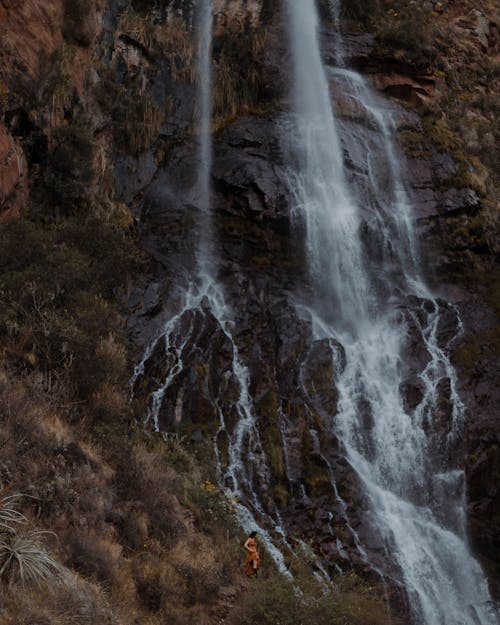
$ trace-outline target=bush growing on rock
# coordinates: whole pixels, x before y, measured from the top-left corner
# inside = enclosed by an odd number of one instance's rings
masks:
[[[430,52],[436,35],[436,25],[431,4],[427,2],[417,2],[405,0],[400,0],[392,4],[387,10],[376,19],[377,39],[383,44],[402,49],[415,53]]]
[[[111,75],[104,73],[104,77],[96,88],[96,97],[104,113],[110,115],[113,121],[113,132],[116,145],[123,151],[137,155],[147,150],[158,136],[160,128],[164,120],[164,114],[156,104],[148,93],[142,91],[137,81],[133,79],[128,80],[125,84],[119,84],[114,81]]]
[[[239,26],[233,26],[215,39],[214,46],[217,65],[217,70],[215,74],[214,97],[215,117],[219,118],[219,122],[243,113],[258,105],[263,98],[266,86],[263,82],[262,65],[262,59],[266,46],[267,34],[264,29],[252,29],[241,32]]]
[[[310,623],[317,625],[386,625],[400,623],[396,617],[389,617],[385,604],[369,587],[365,585],[352,573],[343,578],[336,578],[334,587],[326,591],[314,578],[300,578],[293,583],[282,576],[274,575],[270,578],[257,580],[252,584],[252,588],[243,598],[240,608],[235,614],[231,625],[252,625],[256,623],[266,623],[266,625],[306,625]]]
[[[103,223],[96,220],[82,220],[77,215],[56,223],[45,224],[24,218],[0,225],[0,264],[3,268],[0,284],[2,295],[0,306],[0,332],[4,338],[4,348],[19,365],[41,366],[47,371],[59,370],[69,364],[73,365],[67,370],[81,393],[93,394],[103,382],[122,383],[126,376],[124,352],[120,337],[121,325],[120,312],[113,300],[118,289],[125,288],[128,275],[135,271],[134,266],[140,255],[134,248],[133,240],[111,223]]]

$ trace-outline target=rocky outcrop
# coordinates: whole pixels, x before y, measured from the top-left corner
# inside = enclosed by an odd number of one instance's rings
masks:
[[[290,196],[282,152],[283,115],[277,111],[258,115],[244,115],[226,125],[215,137],[213,173],[214,236],[218,247],[218,272],[233,319],[229,340],[207,302],[183,314],[167,348],[161,341],[146,362],[146,376],[137,380],[136,395],[146,398],[165,381],[165,371],[173,371],[180,362],[184,363],[161,399],[158,417],[161,427],[188,434],[193,440],[210,439],[220,426],[214,404],[227,416],[226,427],[215,438],[223,465],[227,460],[227,437],[235,428],[234,404],[241,390],[231,360],[231,339],[236,344],[243,363],[248,367],[259,441],[251,451],[259,476],[251,482],[267,516],[279,510],[288,535],[312,545],[330,571],[352,567],[366,575],[376,575],[360,554],[358,539],[370,553],[370,562],[396,580],[401,576],[384,554],[382,537],[375,536],[367,518],[356,475],[346,461],[332,427],[338,399],[333,385],[332,350],[338,352],[338,363],[342,364],[343,347],[312,340],[310,319],[298,317],[296,302],[297,292],[306,300],[309,287],[299,229],[290,229]],[[439,90],[431,63],[415,63],[375,49],[372,36],[355,34],[346,37],[347,55],[354,65],[363,69],[380,92],[395,99],[390,105],[402,142],[409,135],[413,143],[405,167],[412,192],[412,205],[422,230],[433,238],[449,219],[471,218],[481,210],[482,192],[461,179],[462,163],[446,150],[432,145],[426,138],[427,128],[415,113],[399,106],[398,101],[425,113],[432,107]],[[172,147],[145,189],[139,212],[144,243],[158,261],[154,305],[147,304],[148,294],[144,289],[144,306],[130,323],[139,339],[144,318],[159,331],[169,317],[161,303],[171,299],[170,318],[179,301],[176,287],[187,283],[196,263],[193,251],[200,239],[198,201],[195,186],[196,145],[186,138],[181,146]],[[409,411],[419,406],[425,393],[421,375],[430,358],[415,320],[440,310],[439,345],[444,350],[459,348],[461,328],[455,307],[439,300],[406,302],[404,314],[408,328],[409,365],[399,392]],[[377,127],[354,101],[344,96],[338,78],[332,78],[332,92],[345,133],[361,133],[364,141],[376,151]],[[435,442],[452,431],[451,380],[443,378],[437,393],[437,406],[433,421],[425,424],[437,459],[452,453]],[[486,451],[469,467],[469,482],[478,488],[470,510],[479,517],[479,509],[492,510],[494,489],[482,493],[477,486],[490,467],[491,458]],[[470,453],[479,442],[479,431],[490,431],[486,418],[471,419],[465,446],[458,440],[453,451],[457,458]],[[350,151],[347,160],[349,177],[361,188],[368,171],[362,152]],[[449,262],[444,252],[427,263],[441,277]],[[326,58],[334,58],[334,44],[327,29],[323,33]],[[474,530],[488,533],[487,545],[492,545],[493,525],[487,522]],[[463,392],[469,409],[477,401]],[[272,532],[272,524],[262,516],[261,524]],[[170,113],[175,120],[181,102]],[[461,314],[464,304],[453,297]],[[368,227],[371,207],[365,206]],[[273,72],[280,65],[271,57]],[[142,299],[139,288],[134,301]]]
[[[248,479],[262,506],[262,525],[273,532],[272,520],[279,511],[290,542],[302,540],[313,546],[329,572],[352,568],[376,579],[375,568],[384,569],[396,585],[400,576],[384,553],[382,538],[372,532],[358,481],[333,431],[339,396],[332,382],[345,365],[344,347],[331,340],[315,340],[306,306],[311,290],[300,223],[292,227],[291,196],[283,151],[286,117],[282,103],[287,94],[286,47],[279,11],[273,2],[216,2],[214,59],[226,83],[218,84],[219,109],[234,103],[234,115],[217,113],[212,177],[213,237],[218,253],[216,272],[224,293],[227,318],[218,317],[208,297],[189,308],[182,299],[199,262],[195,252],[203,236],[200,201],[196,187],[197,141],[191,3],[160,2],[150,15],[148,2],[109,0],[101,12],[69,13],[68,4],[58,0],[15,4],[4,0],[0,14],[1,26],[8,31],[10,44],[1,48],[2,69],[13,64],[13,49],[20,51],[13,73],[0,69],[0,97],[4,120],[0,130],[0,217],[13,217],[25,206],[30,182],[40,177],[41,164],[52,152],[55,131],[73,122],[81,109],[88,113],[96,181],[121,205],[131,210],[150,261],[141,279],[130,289],[128,333],[137,361],[151,340],[168,330],[154,345],[135,384],[134,395],[147,412],[153,392],[158,402],[157,427],[184,436],[195,446],[215,442],[222,468],[228,464],[228,438],[236,429],[242,383],[234,367],[235,349],[248,372],[257,437],[246,443],[253,462]],[[485,557],[498,553],[498,428],[492,415],[499,399],[494,385],[497,367],[494,302],[484,300],[487,283],[476,289],[460,281],[466,271],[478,272],[485,283],[492,250],[475,220],[483,214],[487,192],[484,171],[457,149],[447,133],[440,143],[431,139],[443,127],[425,125],[447,92],[433,62],[382,48],[370,33],[346,33],[345,54],[349,64],[363,71],[387,101],[409,159],[402,161],[411,190],[413,210],[422,232],[427,271],[444,299],[405,301],[400,312],[408,326],[406,352],[411,356],[399,393],[410,411],[421,404],[424,392],[420,375],[430,358],[415,320],[439,307],[442,321],[438,331],[440,348],[453,350],[461,395],[468,408],[465,447],[458,443],[455,452],[466,455],[472,544]],[[360,148],[346,151],[347,177],[360,190],[367,237],[373,208],[362,192],[370,173],[366,147],[382,155],[376,122],[352,98],[344,95],[340,77],[332,77],[331,88],[343,133],[361,137]],[[453,15],[453,27],[460,36],[472,37],[482,51],[498,53],[498,27],[477,12],[466,17]],[[242,51],[258,52],[258,63],[240,73],[253,87],[260,82],[258,101],[242,99],[229,61]],[[435,423],[426,426],[447,433],[450,428],[450,380],[443,378],[438,394]],[[35,111],[12,89],[21,74],[31,87],[39,78],[38,103]],[[40,72],[41,51],[60,54],[59,73]],[[330,28],[322,31],[324,58],[334,63],[336,42]],[[440,3],[439,12],[445,20],[454,3]],[[387,200],[387,187],[380,181],[381,203]],[[369,552],[371,565],[363,558],[359,540]],[[464,323],[461,328],[454,308],[443,300],[454,302]],[[481,144],[478,133],[468,139],[470,146]],[[179,20],[167,21],[171,7]],[[368,425],[371,415],[359,408]]]

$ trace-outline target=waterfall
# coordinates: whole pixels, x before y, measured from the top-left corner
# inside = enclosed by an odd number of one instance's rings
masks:
[[[212,229],[212,221],[210,211],[210,177],[212,166],[212,52],[212,39],[213,13],[212,0],[199,0],[197,20],[198,42],[198,53],[197,74],[199,121],[198,168],[197,184],[199,196],[199,207],[201,214],[199,225],[200,229],[200,241],[197,253],[199,269],[201,274],[209,274],[205,277],[213,278],[213,269],[211,259]]]
[[[290,184],[295,200],[294,219],[306,225],[309,269],[313,296],[310,308],[317,338],[331,337],[345,346],[346,364],[335,380],[339,395],[338,413],[331,418],[330,427],[340,439],[349,462],[359,477],[370,511],[372,530],[384,541],[387,551],[399,569],[408,597],[413,623],[423,625],[495,625],[498,621],[493,613],[485,575],[469,550],[465,529],[465,476],[453,458],[463,423],[463,407],[456,391],[456,375],[438,335],[443,305],[433,297],[420,276],[409,202],[405,192],[403,174],[391,137],[393,120],[362,77],[342,66],[328,70],[322,63],[318,33],[318,16],[314,0],[287,0],[287,6],[293,67],[293,112],[284,145],[290,160]],[[400,394],[406,363],[404,349],[410,331],[417,333],[426,355],[417,375],[423,389],[421,402],[410,410]],[[366,130],[353,131],[333,115],[329,81],[364,114]],[[449,389],[450,415],[445,434],[435,424],[440,389],[445,382]],[[350,179],[345,164],[345,154],[355,150],[365,158],[364,176]],[[339,14],[339,2],[335,3],[337,23]],[[339,50],[344,49],[339,32]]]
[[[329,0],[329,4],[332,21],[336,31],[340,33],[341,24],[342,0]],[[342,37],[338,37],[338,39],[335,51],[336,61],[337,66],[343,66],[345,62],[345,52]]]
[[[213,242],[211,191],[210,179],[213,159],[212,130],[212,50],[213,0],[198,0],[196,25],[198,58],[197,69],[197,94],[199,118],[197,147],[198,165],[196,183],[196,196],[200,215],[197,225],[199,233],[198,246],[195,252],[197,263],[197,273],[182,296],[178,311],[167,320],[158,336],[148,345],[141,360],[136,367],[130,383],[132,390],[145,373],[147,363],[162,344],[166,367],[163,380],[151,394],[145,422],[157,431],[161,431],[160,414],[167,391],[189,366],[190,347],[199,339],[196,319],[208,324],[209,317],[213,317],[231,346],[232,353],[231,374],[237,382],[239,393],[234,406],[238,419],[233,431],[229,431],[224,413],[220,407],[218,397],[211,398],[218,411],[220,424],[213,441],[219,482],[230,499],[240,525],[245,532],[258,531],[260,540],[282,574],[289,576],[282,551],[289,548],[277,508],[269,513],[265,511],[259,499],[256,486],[272,481],[256,424],[256,416],[249,389],[250,375],[240,356],[233,334],[234,325],[233,312],[227,303],[223,289],[217,278],[217,270]],[[227,461],[224,466],[219,448],[221,435],[227,436]],[[280,543],[281,551],[275,544]]]

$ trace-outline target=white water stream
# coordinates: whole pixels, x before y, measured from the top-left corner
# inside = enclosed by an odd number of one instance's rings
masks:
[[[420,625],[497,625],[485,576],[470,552],[465,532],[464,472],[439,455],[430,433],[437,408],[440,381],[447,380],[450,387],[451,417],[445,437],[450,444],[461,434],[463,407],[455,389],[456,376],[444,348],[438,344],[439,306],[419,276],[410,211],[397,154],[391,140],[392,120],[361,76],[342,67],[327,71],[322,62],[318,34],[318,17],[314,0],[286,0],[293,62],[293,115],[291,133],[286,142],[291,161],[290,184],[296,198],[296,219],[306,225],[308,258],[314,294],[312,309],[317,338],[335,338],[346,350],[346,366],[335,382],[339,392],[338,414],[332,417],[331,425],[345,448],[346,456],[359,477],[368,502],[373,530],[381,537],[400,570],[408,597],[413,623]],[[361,111],[378,138],[382,149],[372,155],[365,135],[344,137],[358,142],[358,149],[366,151],[370,216],[358,190],[348,184],[343,151],[351,149],[339,131],[329,91],[329,78]],[[424,389],[422,402],[413,410],[406,410],[399,390],[403,380],[405,339],[409,328],[398,305],[405,306],[410,295],[414,304],[410,312],[427,350],[427,361],[419,375]],[[373,236],[368,241],[361,235],[366,221]],[[336,62],[343,61],[341,34]],[[377,163],[382,153],[384,164]]]
[[[211,198],[210,179],[213,158],[212,135],[212,86],[213,81],[212,62],[212,45],[213,11],[212,0],[199,0],[197,10],[198,53],[197,72],[199,122],[198,171],[197,188],[199,196],[198,202],[201,215],[199,222],[200,236],[199,246],[197,250],[197,258],[200,272],[214,274],[213,260],[211,247],[212,243],[212,225],[210,199]]]
[[[165,379],[151,395],[151,402],[144,422],[153,424],[155,431],[161,431],[160,414],[166,392],[190,363],[184,356],[190,344],[197,340],[195,318],[213,316],[232,347],[231,373],[238,382],[239,395],[235,405],[238,420],[232,431],[228,429],[223,411],[218,405],[218,397],[211,398],[219,411],[220,426],[214,438],[214,446],[219,482],[232,502],[239,523],[245,532],[258,531],[259,539],[282,573],[289,576],[282,551],[275,545],[289,549],[277,508],[268,514],[264,509],[255,488],[258,483],[271,481],[256,421],[253,403],[249,390],[250,378],[248,370],[240,358],[237,345],[233,337],[233,314],[225,299],[224,292],[216,277],[217,270],[213,248],[213,233],[210,180],[213,156],[212,127],[212,88],[213,84],[212,57],[213,0],[198,0],[196,25],[198,58],[197,69],[199,123],[198,128],[198,166],[196,186],[200,216],[198,221],[199,239],[196,255],[198,271],[184,295],[178,312],[166,322],[160,334],[148,346],[141,361],[136,367],[130,383],[133,389],[136,380],[144,374],[146,365],[159,343],[163,342],[166,361]],[[219,439],[227,435],[227,461],[223,462],[219,447]]]

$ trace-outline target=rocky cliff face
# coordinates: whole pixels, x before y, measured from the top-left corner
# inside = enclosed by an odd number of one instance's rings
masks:
[[[309,322],[297,317],[294,299],[309,288],[304,269],[303,246],[290,231],[290,198],[281,148],[283,120],[279,99],[286,97],[286,80],[281,62],[283,39],[274,34],[283,26],[275,16],[268,31],[262,70],[278,78],[272,100],[261,97],[259,116],[246,114],[224,124],[216,136],[213,179],[217,245],[220,252],[220,277],[235,313],[235,339],[251,375],[251,384],[263,449],[271,469],[270,480],[254,484],[269,513],[278,506],[290,534],[312,543],[331,568],[356,565],[367,571],[357,552],[353,529],[362,537],[377,565],[381,546],[364,523],[358,485],[324,419],[335,412],[336,396],[328,385],[333,375],[328,346],[313,342]],[[457,304],[466,324],[464,334],[454,343],[457,365],[476,324],[469,316],[472,309],[483,311],[485,328],[491,331],[495,316],[478,291],[461,279],[462,258],[458,261],[452,240],[459,220],[467,227],[472,219],[488,214],[488,191],[472,176],[463,176],[464,169],[472,174],[474,166],[431,134],[432,125],[440,126],[439,104],[449,93],[437,68],[442,60],[425,55],[418,59],[383,47],[370,35],[352,33],[347,39],[351,63],[367,72],[375,86],[401,104],[398,130],[409,158],[406,168],[413,193],[413,206],[426,242],[425,253],[430,279],[445,296]],[[168,295],[162,294],[161,279],[177,286],[187,282],[199,233],[196,229],[195,143],[170,150],[166,163],[147,185],[140,216],[144,239],[162,265],[155,283],[155,298],[147,300],[146,318],[155,310],[161,318]],[[217,418],[215,405],[229,411],[237,389],[223,381],[231,373],[230,350],[209,314],[197,318],[198,329],[182,350],[181,359],[188,364],[165,394],[159,413],[160,428],[191,432],[191,428],[213,434]],[[488,530],[473,511],[493,504],[495,485],[486,477],[496,435],[490,415],[495,391],[481,374],[485,406],[480,410],[464,388],[469,414],[465,455],[472,460],[469,465],[471,510],[474,543],[486,554],[494,546],[495,514]],[[403,392],[409,405],[417,405],[421,396],[416,376],[426,353],[415,334],[408,348],[416,359]],[[150,393],[167,365],[163,346],[149,359],[139,393]],[[469,28],[471,44],[479,46],[478,54],[494,54],[494,22],[491,26],[491,46],[476,33],[480,19],[473,13],[469,22],[454,14],[454,24]],[[333,101],[344,123],[361,128],[365,122],[352,102],[346,101],[332,84]],[[459,330],[452,309],[443,315],[442,348]],[[482,271],[488,271],[491,260],[489,245],[473,252]],[[449,389],[442,388],[442,428],[446,428]],[[324,29],[324,57],[331,56],[332,32]],[[363,170],[362,162],[348,162],[353,177]],[[332,491],[330,471],[334,471],[338,494]],[[337,495],[350,504],[348,514],[343,510]],[[188,313],[182,327],[187,329],[193,321]],[[463,283],[453,291],[449,281]],[[337,458],[329,468],[325,458]],[[473,433],[482,431],[482,443]],[[483,368],[494,370],[493,362]]]
[[[156,2],[113,0],[83,3],[75,14],[70,3],[59,0],[0,6],[0,28],[9,36],[2,39],[0,86],[0,182],[2,219],[12,218],[39,200],[41,190],[57,188],[52,208],[63,213],[69,202],[81,211],[90,194],[116,216],[122,208],[132,214],[150,264],[129,288],[127,329],[134,361],[139,361],[151,340],[178,310],[196,264],[194,251],[200,239],[199,200],[196,195],[197,127],[193,9],[190,2]],[[354,569],[375,580],[377,567],[386,571],[397,584],[399,576],[385,556],[380,538],[371,532],[357,481],[326,418],[336,413],[337,395],[332,385],[332,345],[313,340],[310,320],[298,314],[297,301],[311,297],[302,236],[291,228],[291,200],[283,151],[288,92],[287,43],[281,12],[274,2],[215,2],[214,70],[215,80],[214,160],[212,174],[215,243],[218,254],[218,277],[234,315],[232,338],[248,371],[260,440],[250,449],[255,467],[252,485],[267,516],[280,515],[290,542],[302,540],[311,545],[329,571]],[[463,453],[467,464],[469,513],[472,543],[494,578],[499,557],[498,465],[498,428],[493,415],[499,396],[494,382],[498,371],[498,300],[490,288],[497,271],[492,261],[497,247],[498,176],[493,167],[497,128],[493,96],[498,88],[499,18],[490,6],[478,11],[463,3],[436,3],[433,19],[448,29],[418,50],[406,50],[395,25],[380,21],[361,31],[356,16],[346,16],[347,56],[390,101],[399,119],[398,130],[430,282],[443,298],[439,345],[443,347],[461,330],[451,349],[468,415]],[[227,438],[236,426],[235,402],[240,391],[232,363],[233,345],[217,319],[203,303],[179,318],[175,349],[159,340],[135,383],[134,393],[146,409],[166,372],[182,362],[183,367],[164,393],[158,413],[159,429],[191,438],[195,447],[215,436],[222,463],[227,463]],[[416,331],[407,338],[411,364],[402,393],[408,405],[415,406],[422,400],[417,375],[427,359]],[[367,121],[332,83],[332,99],[345,128],[364,133]],[[81,156],[81,124],[92,135],[87,159],[93,174],[87,179],[83,160],[63,169],[68,128]],[[438,420],[445,431],[449,420],[449,388],[442,386]],[[467,82],[465,64],[470,57],[480,69],[479,84]],[[325,20],[323,47],[325,58],[333,58],[331,29]],[[364,175],[361,155],[347,164],[352,179]],[[407,302],[407,313],[424,314],[425,302]],[[358,536],[370,555],[368,565],[357,548]],[[460,330],[455,312],[444,300],[455,303],[464,324]],[[219,430],[218,410],[226,414],[226,430]],[[45,168],[59,154],[53,173]],[[61,183],[69,178],[76,185],[69,190]],[[342,346],[334,346],[342,365]]]

